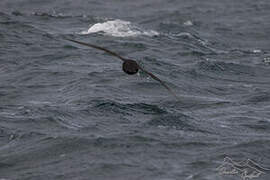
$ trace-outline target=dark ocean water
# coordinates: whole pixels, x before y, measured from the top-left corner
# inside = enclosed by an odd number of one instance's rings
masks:
[[[241,180],[240,173],[233,175],[222,175],[218,168],[222,165],[225,156],[236,162],[252,160],[264,168],[257,180],[270,180],[270,172],[265,169],[270,168],[270,0],[246,0],[242,1],[228,0],[185,1],[169,0],[107,1],[35,0],[0,0],[0,180],[47,180],[51,179],[90,180]],[[130,58],[137,59],[142,66],[166,82],[178,96],[179,100],[175,99],[166,89],[143,73],[131,77],[121,70],[121,61],[103,52],[68,42],[63,38],[70,38],[102,46]]]

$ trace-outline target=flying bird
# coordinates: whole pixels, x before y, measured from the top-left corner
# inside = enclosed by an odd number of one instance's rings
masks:
[[[135,74],[140,70],[145,73],[147,74],[155,80],[161,83],[161,85],[165,87],[174,97],[178,98],[174,92],[161,80],[153,74],[152,73],[147,71],[140,66],[136,61],[131,59],[125,58],[116,53],[109,50],[103,47],[98,46],[91,44],[70,39],[66,39],[66,40],[82,45],[93,48],[101,50],[105,52],[122,60],[123,62],[122,66],[122,70],[129,75],[131,75]]]

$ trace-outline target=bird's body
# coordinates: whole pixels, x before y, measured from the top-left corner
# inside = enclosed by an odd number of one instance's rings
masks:
[[[132,60],[127,60],[123,62],[122,66],[122,70],[126,73],[130,75],[136,74],[138,72],[139,68],[139,66],[136,61]]]
[[[135,60],[125,58],[116,53],[109,50],[103,47],[98,46],[88,43],[78,41],[70,39],[66,39],[66,40],[79,44],[93,48],[101,50],[106,52],[122,60],[123,62],[122,66],[122,70],[129,75],[131,75],[135,74],[140,70],[146,73],[152,77],[154,79],[160,82],[171,94],[177,98],[178,98],[174,92],[161,80],[153,74],[152,73],[147,71],[140,66]]]

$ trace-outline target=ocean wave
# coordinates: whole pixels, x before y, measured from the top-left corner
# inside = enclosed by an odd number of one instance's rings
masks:
[[[153,30],[144,30],[128,21],[125,21],[117,19],[115,20],[111,20],[101,23],[97,23],[91,26],[88,30],[89,31],[82,31],[81,34],[87,34],[103,32],[106,35],[117,37],[131,37],[143,35],[148,36],[155,36],[159,35],[159,33]]]
[[[127,114],[135,112],[143,114],[164,114],[168,113],[163,109],[156,105],[141,103],[136,103],[132,104],[128,103],[120,103],[115,101],[107,100],[94,100],[93,103],[93,108],[94,108],[99,111],[112,112],[116,113]]]

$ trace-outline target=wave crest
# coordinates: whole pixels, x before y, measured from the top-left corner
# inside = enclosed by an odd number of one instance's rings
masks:
[[[159,33],[155,31],[151,30],[144,30],[136,26],[130,22],[117,19],[116,20],[112,20],[101,23],[97,23],[92,26],[87,30],[89,31],[82,31],[81,34],[88,34],[102,32],[106,35],[108,35],[116,37],[129,37],[142,35],[151,36],[155,36],[159,35]]]

